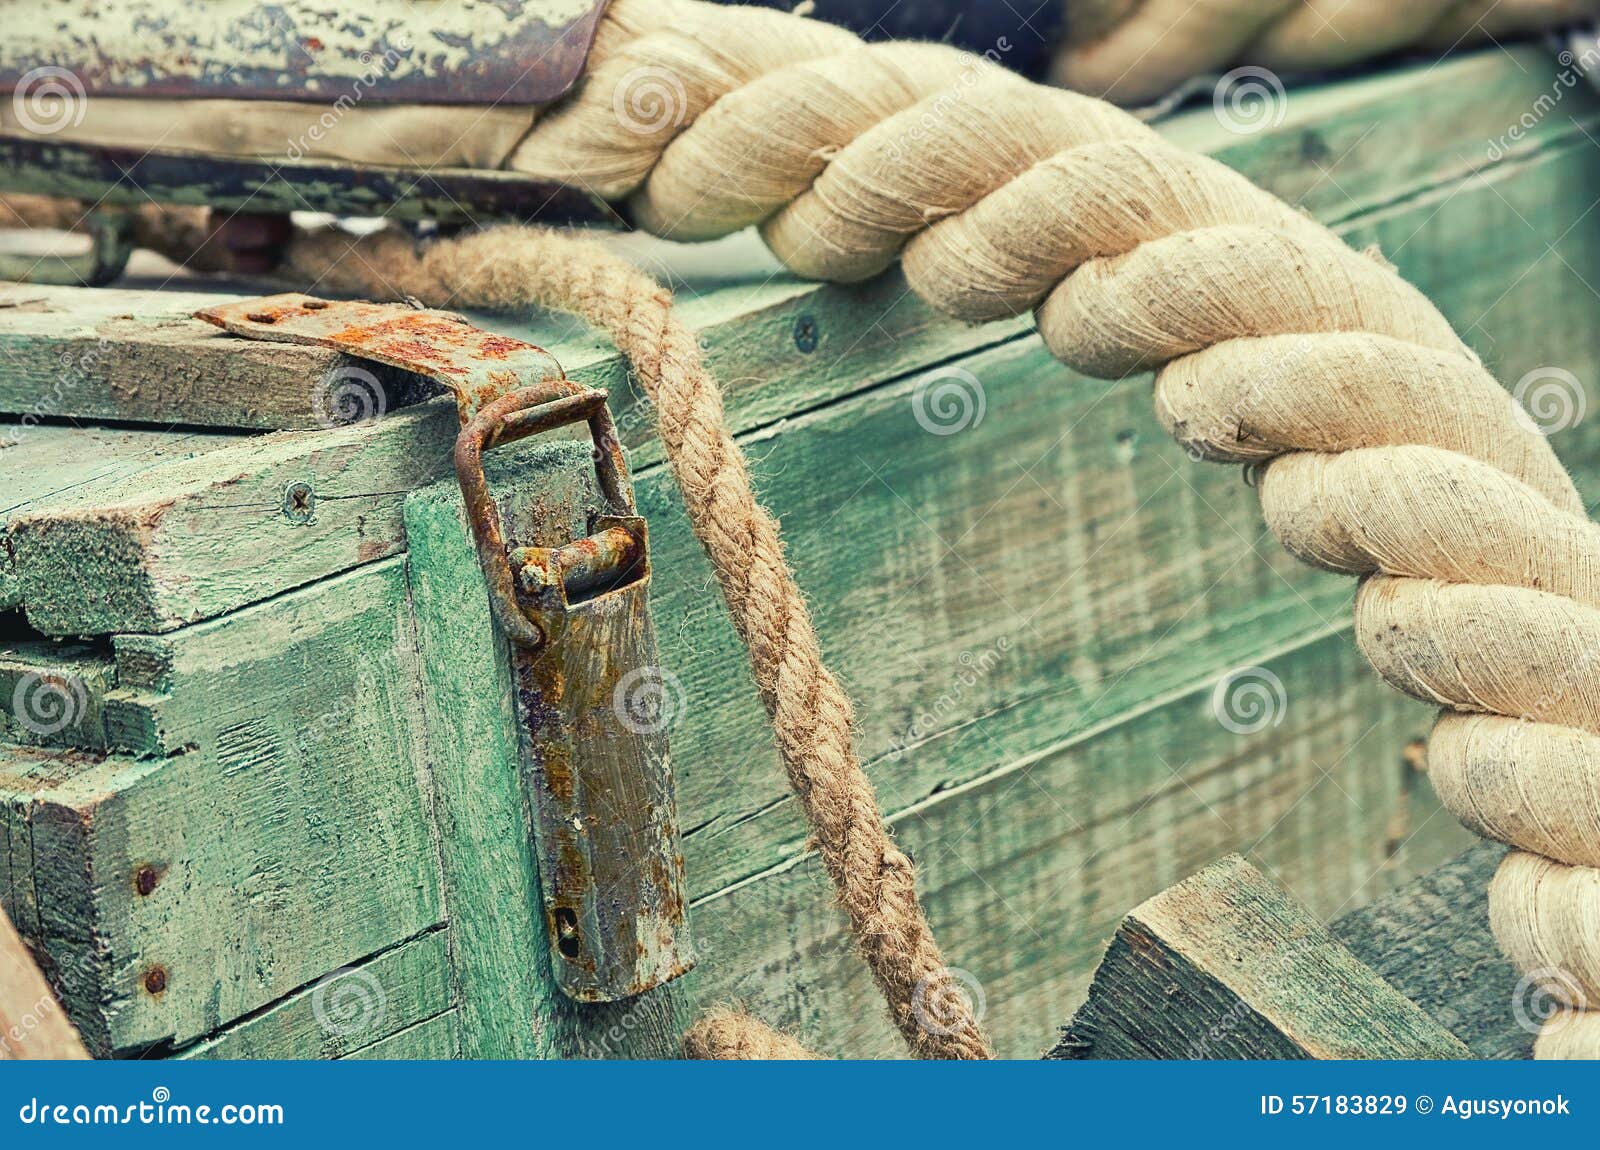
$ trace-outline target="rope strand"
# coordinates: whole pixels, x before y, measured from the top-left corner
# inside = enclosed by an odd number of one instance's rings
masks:
[[[954,317],[977,322],[1032,309],[1043,341],[1062,362],[1098,377],[1154,369],[1156,412],[1175,437],[1202,457],[1257,464],[1267,525],[1294,555],[1362,578],[1354,609],[1357,642],[1378,673],[1400,690],[1443,707],[1429,760],[1442,800],[1466,823],[1515,845],[1490,892],[1494,933],[1531,980],[1569,1008],[1549,1020],[1535,1050],[1547,1056],[1600,1053],[1600,1028],[1583,991],[1600,986],[1596,948],[1577,944],[1600,918],[1600,806],[1591,753],[1600,742],[1600,540],[1575,487],[1527,412],[1499,387],[1432,304],[1376,254],[1360,252],[1215,161],[1181,152],[1127,114],[1089,97],[1036,87],[948,49],[873,46],[790,14],[677,0],[613,0],[581,87],[539,119],[511,165],[526,174],[595,187],[659,235],[710,238],[753,224],[792,270],[821,279],[859,281],[901,259],[912,290]],[[365,295],[409,294],[436,304],[515,309],[537,304],[573,311],[612,334],[655,403],[664,445],[749,657],[786,766],[859,945],[911,1050],[924,1057],[987,1057],[988,1048],[926,925],[907,858],[893,846],[852,746],[850,701],[827,670],[772,519],[757,503],[694,338],[672,318],[667,292],[592,243],[531,230],[498,229],[417,249],[399,235],[300,237],[284,271],[292,282]],[[742,1057],[773,1050],[773,1031],[726,1012],[690,1033],[689,1051]],[[637,77],[667,78],[673,106],[647,123],[621,113]],[[937,1001],[939,1026],[921,1026],[918,1006]]]

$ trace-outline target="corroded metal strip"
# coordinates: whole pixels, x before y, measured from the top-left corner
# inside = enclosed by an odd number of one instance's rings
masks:
[[[556,980],[566,994],[581,1001],[609,1001],[634,996],[685,973],[693,965],[687,942],[685,881],[666,728],[673,714],[662,710],[658,692],[664,684],[648,602],[651,571],[646,523],[636,513],[617,436],[600,391],[558,395],[533,387],[490,403],[463,428],[456,450],[457,470],[496,616],[509,640],[521,754]],[[587,421],[595,449],[596,472],[607,513],[592,520],[589,536],[558,548],[506,548],[507,527],[483,477],[482,454],[488,448],[577,421]]]
[[[588,221],[621,222],[614,210],[581,189],[551,185],[508,172],[387,168],[319,160],[256,160],[67,143],[44,138],[0,137],[0,189],[59,196],[109,205],[177,204],[256,213],[316,211],[346,216],[380,216],[395,220],[438,220],[444,222],[491,222],[499,220]]]
[[[634,705],[661,677],[655,635],[648,608],[650,571],[645,520],[632,516],[600,516],[593,526],[598,538],[620,531],[635,542],[614,555],[626,565],[609,571],[612,588],[579,600],[560,574],[570,548],[518,550],[521,589],[535,619],[558,633],[546,651],[514,648],[512,660],[524,764],[556,978],[568,995],[583,1001],[608,1001],[636,995],[685,973],[693,965],[687,944],[684,866],[678,832],[669,744],[662,711]]]
[[[380,103],[545,104],[566,94],[582,71],[605,0],[472,0],[419,4],[406,0],[364,0],[362,4],[332,6],[325,0],[127,0],[10,0],[6,34],[0,41],[0,90],[21,92],[42,76],[65,80],[87,95],[250,98],[323,102],[342,98]]]
[[[672,680],[661,671],[648,600],[651,573],[646,522],[636,514],[625,461],[602,391],[582,389],[565,378],[554,358],[535,345],[487,332],[450,313],[287,294],[208,308],[197,316],[240,336],[323,346],[434,379],[455,394],[463,425],[456,447],[456,467],[495,618],[507,638],[523,770],[555,980],[567,995],[584,1002],[613,1001],[642,993],[690,970],[685,882],[666,729],[675,713],[661,707],[660,693]],[[558,547],[518,547],[484,474],[484,451],[578,422],[588,423],[603,511],[592,519],[587,536]]]
[[[534,344],[482,330],[461,316],[439,311],[357,301],[331,301],[295,293],[219,305],[196,312],[197,317],[246,338],[322,346],[428,377],[455,395],[463,425],[491,402],[520,389],[538,388],[542,394],[577,392],[554,357]]]

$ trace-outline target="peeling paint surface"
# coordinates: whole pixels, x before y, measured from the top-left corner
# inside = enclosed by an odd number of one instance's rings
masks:
[[[86,94],[177,97],[224,96],[320,101],[343,95],[379,103],[413,101],[459,104],[543,104],[563,96],[581,73],[605,0],[455,0],[449,3],[413,3],[406,0],[368,0],[358,8],[316,0],[282,0],[271,4],[235,0],[26,0],[27,18],[11,20],[0,48],[0,90],[24,90],[39,72],[69,72]]]

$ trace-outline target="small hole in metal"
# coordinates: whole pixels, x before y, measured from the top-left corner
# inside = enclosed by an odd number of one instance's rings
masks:
[[[577,958],[580,953],[580,943],[578,935],[578,922],[576,913],[569,907],[556,908],[555,917],[558,937],[557,948],[564,958],[571,960]]]

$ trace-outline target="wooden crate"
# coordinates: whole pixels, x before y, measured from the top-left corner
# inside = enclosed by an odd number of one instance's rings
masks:
[[[701,1007],[733,998],[824,1051],[870,1057],[899,1051],[805,838],[735,637],[662,461],[648,413],[611,350],[559,318],[479,320],[549,347],[577,380],[609,388],[651,530],[662,662],[685,687],[673,740],[698,969],[632,1004],[580,1008],[552,989],[516,775],[508,689],[448,465],[455,414],[439,400],[356,427],[263,435],[13,419],[6,429],[0,595],[8,638],[0,662],[0,893],[96,1053],[198,1057],[495,1057],[672,1054],[677,1032]],[[1267,535],[1238,469],[1194,465],[1152,418],[1147,377],[1093,382],[1056,365],[1024,321],[972,328],[931,315],[893,274],[858,288],[815,287],[775,273],[741,241],[711,247],[678,284],[685,314],[701,333],[762,497],[778,516],[830,659],[859,703],[861,748],[901,841],[916,855],[930,917],[951,962],[972,976],[1001,1054],[1036,1056],[1083,999],[1103,946],[1129,908],[1229,851],[1240,851],[1325,919],[1366,903],[1470,841],[1434,801],[1410,751],[1432,714],[1379,684],[1349,642],[1351,583],[1294,564]],[[1436,301],[1504,382],[1555,365],[1586,381],[1600,376],[1600,349],[1591,338],[1600,237],[1590,139],[1600,102],[1574,88],[1505,156],[1488,147],[1551,86],[1554,65],[1532,49],[1486,53],[1291,94],[1284,121],[1251,136],[1228,134],[1205,107],[1165,126],[1387,257]],[[42,393],[82,422],[140,418],[141,381],[178,379],[239,341],[185,327],[193,301],[169,294],[18,289],[0,315],[0,409],[25,414]],[[588,455],[540,442],[496,458],[497,481],[518,500],[581,499]],[[1212,713],[1215,684],[1238,668],[1265,668],[1282,686],[1283,707],[1261,730],[1229,730]],[[984,413],[956,434],[930,434],[915,412],[930,375],[977,382]],[[43,734],[10,711],[40,675],[82,691],[72,723]],[[1600,491],[1600,421],[1560,431],[1556,443],[1584,492]],[[310,388],[316,363],[280,360],[284,388]],[[294,484],[314,492],[314,515],[284,504]]]

